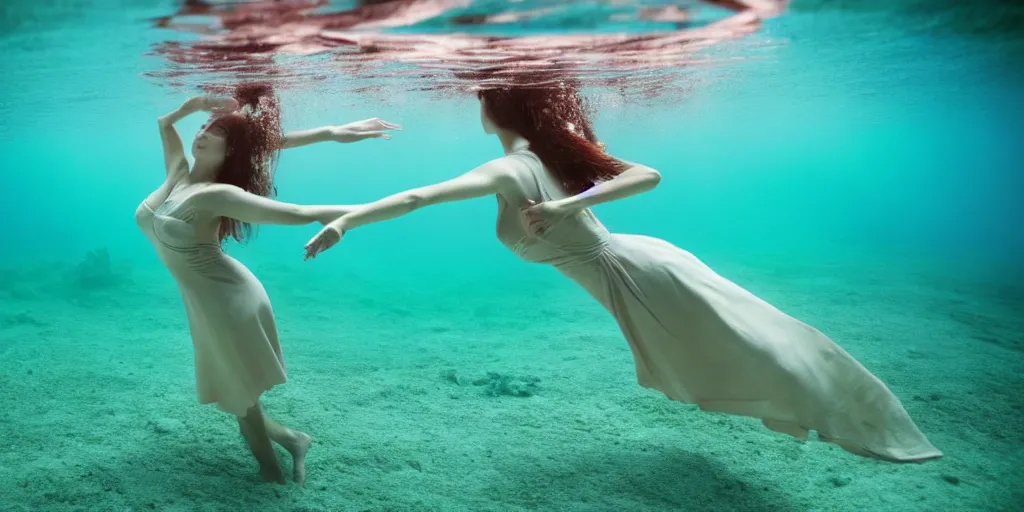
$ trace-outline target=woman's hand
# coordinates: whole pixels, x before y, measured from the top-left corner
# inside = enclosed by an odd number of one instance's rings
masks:
[[[314,259],[320,253],[335,245],[343,236],[346,230],[342,217],[326,224],[324,228],[305,245],[305,255],[304,260]]]
[[[555,225],[560,221],[576,212],[565,200],[554,200],[537,203],[529,201],[530,206],[521,209],[521,218],[525,229],[531,236],[541,236],[547,233],[551,226]]]
[[[193,109],[197,111],[204,111],[219,115],[233,112],[238,110],[240,106],[234,98],[218,96],[204,95],[202,96],[196,96],[188,100],[188,105]]]
[[[371,138],[390,139],[391,137],[385,132],[391,130],[402,130],[400,125],[376,118],[362,120],[330,128],[330,135],[332,140],[342,143],[348,143],[355,142]]]
[[[209,96],[205,98],[205,110],[218,115],[230,113],[238,110],[240,106],[236,100],[230,97],[219,97]]]

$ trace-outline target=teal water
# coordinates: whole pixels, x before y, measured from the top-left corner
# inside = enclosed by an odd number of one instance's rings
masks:
[[[693,252],[717,270],[785,311],[825,331],[890,386],[945,458],[921,465],[900,466],[856,458],[823,443],[803,443],[764,430],[753,421],[700,413],[636,386],[629,351],[612,319],[580,289],[551,269],[520,262],[494,239],[494,199],[443,205],[354,232],[314,262],[302,262],[302,246],[318,227],[263,227],[250,245],[227,247],[264,282],[277,312],[291,382],[266,395],[267,410],[315,436],[307,489],[261,485],[231,417],[195,403],[191,348],[178,290],[133,222],[134,208],[163,178],[155,119],[196,91],[143,76],[167,64],[146,51],[174,35],[147,27],[143,20],[172,11],[171,3],[151,1],[86,6],[65,2],[5,4],[1,9],[0,149],[5,156],[0,249],[0,417],[0,509],[25,510],[1022,510],[1024,338],[1024,187],[1022,38],[1019,31],[983,32],[942,25],[962,16],[797,4],[754,35],[709,49],[710,63],[685,76],[686,94],[637,100],[607,88],[588,91],[599,105],[596,130],[613,154],[660,169],[664,177],[658,190],[595,210],[610,230],[659,236]],[[500,154],[500,144],[481,133],[475,99],[442,97],[395,83],[379,92],[352,93],[363,82],[339,74],[324,81],[281,90],[286,131],[378,116],[404,125],[392,140],[304,147],[283,152],[276,176],[280,200],[301,203],[358,203],[454,176]],[[178,126],[187,141],[204,120],[197,115]],[[508,396],[502,382],[530,388],[531,397]]]

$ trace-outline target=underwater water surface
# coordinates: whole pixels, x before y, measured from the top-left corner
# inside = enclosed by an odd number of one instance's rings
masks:
[[[1024,148],[1024,38],[1020,11],[993,1],[973,6],[795,1],[751,31],[678,55],[666,69],[631,70],[616,59],[590,69],[587,76],[625,75],[624,80],[595,80],[587,92],[596,107],[595,130],[612,154],[659,169],[662,183],[652,192],[594,209],[611,231],[659,237],[692,252],[720,273],[831,337],[889,385],[944,458],[920,464],[898,465],[855,457],[832,445],[775,434],[751,419],[704,413],[637,386],[631,354],[614,321],[588,294],[550,268],[521,262],[494,239],[494,198],[442,205],[353,232],[315,261],[302,261],[303,245],[320,226],[264,226],[249,244],[225,247],[259,277],[273,301],[290,380],[267,394],[263,404],[281,420],[313,434],[306,488],[262,484],[232,417],[196,403],[192,347],[178,289],[133,221],[134,209],[164,178],[156,119],[207,85],[270,77],[279,85],[285,131],[378,117],[403,124],[392,139],[305,147],[282,152],[276,175],[279,200],[308,204],[353,204],[453,177],[501,154],[501,144],[481,132],[477,100],[430,64],[391,47],[376,61],[350,59],[344,47],[285,52],[225,69],[196,58],[225,50],[189,48],[202,34],[153,25],[180,10],[182,2],[152,2],[10,2],[0,7],[0,149],[4,155],[0,247],[0,510],[909,510],[1020,510],[1024,499],[1024,263]],[[508,36],[658,31],[675,22],[617,22],[607,2],[466,3],[380,30],[383,35],[481,33]],[[559,8],[538,19],[453,25],[451,11],[464,19],[531,8]],[[695,25],[721,19],[728,10],[691,1]],[[187,142],[205,119],[197,114],[178,125]],[[332,2],[323,12],[350,12],[356,2]]]

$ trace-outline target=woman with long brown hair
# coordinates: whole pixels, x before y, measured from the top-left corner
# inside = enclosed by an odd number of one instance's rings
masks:
[[[306,245],[306,258],[315,257],[353,228],[397,217],[429,205],[495,194],[498,201],[497,236],[503,244],[527,261],[549,264],[579,284],[614,315],[632,350],[639,384],[662,392],[671,399],[697,405],[704,410],[759,418],[770,429],[804,439],[814,429],[821,438],[854,453],[894,461],[916,461],[942,456],[917,428],[896,396],[878,379],[823,333],[789,316],[710,269],[690,253],[657,238],[609,233],[588,208],[653,189],[662,177],[652,168],[618,160],[605,152],[594,136],[583,99],[574,84],[565,80],[558,85],[498,87],[479,92],[483,129],[500,139],[506,155],[448,181],[395,194],[360,207],[330,223]]]
[[[180,287],[194,347],[197,391],[200,403],[214,403],[220,409],[237,417],[241,432],[259,463],[262,479],[284,483],[284,477],[270,441],[278,443],[293,456],[293,478],[302,485],[305,477],[304,459],[312,439],[307,434],[284,427],[263,412],[258,398],[273,386],[286,382],[286,372],[271,304],[263,286],[244,265],[224,253],[221,243],[229,237],[241,242],[250,236],[252,224],[306,224],[318,221],[325,223],[351,210],[346,206],[303,206],[273,201],[273,170],[278,150],[323,141],[352,142],[369,138],[389,138],[385,132],[399,126],[376,119],[282,135],[278,101],[271,87],[261,84],[243,84],[236,87],[232,97],[196,96],[158,121],[163,146],[166,174],[164,183],[137,208],[135,219]],[[190,167],[174,123],[197,111],[208,111],[214,114],[195,137],[191,149],[195,163]]]

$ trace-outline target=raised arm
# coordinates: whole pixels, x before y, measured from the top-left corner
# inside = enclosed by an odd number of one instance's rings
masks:
[[[188,165],[185,155],[182,142],[174,124],[180,120],[200,110],[199,105],[202,97],[192,97],[176,109],[158,118],[158,126],[163,148],[166,176],[166,181],[172,183],[176,182],[188,174]]]
[[[307,206],[281,202],[246,192],[239,187],[223,184],[215,184],[206,187],[194,195],[192,199],[196,208],[217,217],[226,217],[247,223],[258,224],[298,225],[316,222],[327,223],[351,212],[357,207],[344,205],[334,206]]]
[[[307,260],[337,243],[345,232],[353,228],[402,216],[424,207],[436,204],[470,199],[483,196],[496,194],[507,188],[514,175],[511,162],[506,157],[489,162],[453,179],[427,186],[401,192],[361,206],[325,226],[323,230],[306,244]]]
[[[287,133],[282,137],[281,149],[288,149],[316,143],[331,141],[342,143],[350,143],[371,138],[390,139],[390,135],[384,132],[391,130],[402,130],[400,125],[376,118],[355,122],[339,126],[328,126],[312,129],[295,131]]]
[[[163,148],[166,176],[166,182],[172,185],[188,174],[188,165],[182,142],[174,124],[191,114],[201,111],[231,111],[237,109],[239,105],[231,98],[216,98],[208,96],[197,96],[189,99],[176,109],[158,118],[158,126]]]

